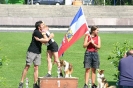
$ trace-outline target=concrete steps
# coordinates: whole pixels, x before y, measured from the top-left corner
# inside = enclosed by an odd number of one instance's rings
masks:
[[[42,20],[46,22],[46,24],[51,25],[69,25],[71,21],[75,15],[78,10],[80,6],[66,5],[58,5],[60,6],[54,5],[4,5],[0,4],[0,25],[34,25],[34,23],[38,20]],[[129,25],[133,25],[133,7],[131,6],[91,6],[83,5],[82,7],[86,18],[88,23],[92,24],[90,25],[109,25],[107,24],[114,25],[128,25],[124,23],[126,22],[122,22],[120,21],[124,21],[125,18],[127,23],[128,21]],[[102,22],[100,24],[96,24],[98,23],[95,21],[99,21],[100,18],[100,20],[102,19],[108,22],[108,23],[100,21]],[[113,22],[108,21],[110,20],[113,20]],[[17,21],[18,23],[14,22]],[[117,23],[112,23],[115,22]],[[25,21],[27,22],[24,22]],[[117,21],[119,22],[116,22]],[[120,24],[117,24],[118,23]]]

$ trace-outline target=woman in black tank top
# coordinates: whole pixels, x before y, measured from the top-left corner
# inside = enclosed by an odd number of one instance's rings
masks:
[[[54,58],[54,63],[58,64],[57,65],[57,69],[59,73],[59,74],[57,75],[62,77],[63,76],[61,72],[60,66],[60,62],[58,56],[58,45],[53,38],[54,37],[50,37],[55,35],[54,34],[49,32],[49,30],[48,26],[44,25],[44,30],[42,31],[42,35],[45,37],[42,39],[38,39],[40,38],[35,37],[36,40],[41,42],[45,44],[47,47],[47,53],[46,51],[47,56],[48,68],[48,72],[45,77],[51,77],[52,75],[51,76],[52,66],[52,55]]]

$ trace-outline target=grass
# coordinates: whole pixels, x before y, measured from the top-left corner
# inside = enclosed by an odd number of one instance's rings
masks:
[[[0,46],[1,50],[0,53],[0,57],[1,59],[4,55],[5,56],[10,60],[7,65],[7,63],[4,63],[3,65],[1,69],[0,67],[0,77],[4,77],[5,78],[1,81],[0,79],[0,88],[17,88],[20,80],[23,68],[24,68],[26,55],[27,49],[29,45],[31,40],[31,36],[32,32],[0,32]],[[133,43],[132,38],[132,34],[116,33],[100,33],[102,47],[101,48],[99,51],[100,59],[100,68],[105,70],[105,76],[109,82],[109,83],[114,85],[115,84],[115,80],[113,80],[113,76],[115,68],[113,66],[110,62],[111,61],[107,60],[108,55],[110,55],[113,49],[113,44],[117,42],[123,43],[125,40],[129,40],[131,43],[131,44]],[[84,84],[84,73],[83,62],[85,49],[83,48],[82,47],[83,41],[83,37],[74,44],[65,52],[64,57],[60,58],[63,59],[64,59],[72,63],[74,67],[74,72],[71,76],[78,77],[78,88],[82,88]],[[39,76],[43,76],[47,73],[47,69],[46,54],[45,55],[46,50],[46,46],[42,46],[42,63],[40,67],[39,68]],[[29,88],[32,88],[33,82],[33,65],[32,65],[28,72],[27,76],[29,79]],[[64,33],[55,33],[55,38],[54,38],[58,44],[59,46],[61,42],[63,37],[64,37]],[[57,76],[56,69],[57,71],[56,65],[53,66],[52,74],[55,78]],[[4,81],[4,84],[1,84],[3,83]]]

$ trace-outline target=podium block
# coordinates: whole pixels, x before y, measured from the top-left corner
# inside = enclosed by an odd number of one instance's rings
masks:
[[[39,77],[38,80],[38,84],[40,88],[78,88],[78,78],[74,77],[70,78],[47,78]]]

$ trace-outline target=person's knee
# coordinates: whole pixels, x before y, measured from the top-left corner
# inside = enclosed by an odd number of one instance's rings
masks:
[[[47,63],[52,63],[52,59],[47,59]]]
[[[34,71],[37,71],[38,70],[38,66],[34,66]]]
[[[92,68],[92,73],[96,73],[96,69],[94,68]]]
[[[86,68],[85,72],[88,73],[90,72],[90,68]]]
[[[27,70],[29,69],[30,65],[26,65],[24,69]]]

